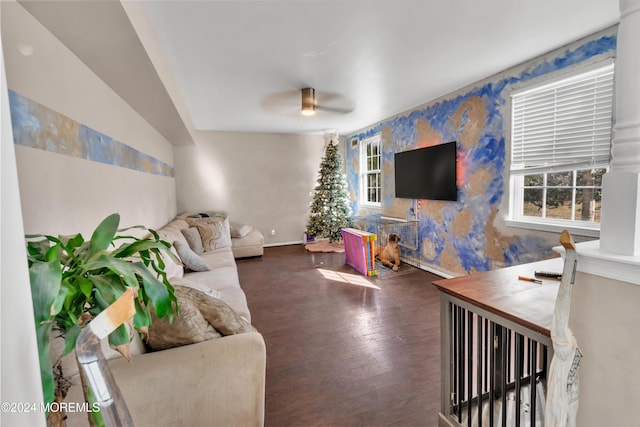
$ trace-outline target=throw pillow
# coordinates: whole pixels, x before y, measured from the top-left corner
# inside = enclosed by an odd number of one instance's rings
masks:
[[[176,249],[174,245],[169,249],[176,258],[175,260],[165,253],[161,251],[161,257],[165,265],[164,271],[165,271],[167,278],[178,277],[182,277],[184,273],[184,268]]]
[[[240,238],[246,236],[253,229],[253,225],[237,224],[231,223],[230,228],[230,234],[232,238]]]
[[[189,223],[194,225],[199,231],[205,252],[221,248],[231,247],[231,239],[229,222],[227,218],[211,217],[209,218],[189,219]]]
[[[197,254],[202,254],[204,251],[202,240],[199,232],[196,227],[191,227],[180,230],[185,238],[190,248]]]
[[[183,263],[189,270],[196,271],[207,271],[211,269],[207,262],[201,257],[197,254],[187,245],[181,242],[177,241],[173,243],[179,256]]]
[[[199,290],[184,286],[177,285],[174,289],[179,309],[179,313],[170,324],[167,318],[157,318],[151,309],[152,324],[149,330],[149,338],[148,343],[151,349],[158,350],[210,340],[221,336],[256,331],[254,327],[237,313],[222,300],[209,296]]]
[[[157,231],[162,240],[165,240],[171,244],[175,241],[187,242],[179,228],[169,225]]]

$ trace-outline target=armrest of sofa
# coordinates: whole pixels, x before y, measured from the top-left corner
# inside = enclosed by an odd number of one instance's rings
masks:
[[[225,426],[235,425],[250,426],[262,426],[264,422],[266,350],[263,336],[255,331],[216,339],[195,344],[134,356],[132,364],[122,359],[111,360],[109,364],[136,426],[216,425]]]

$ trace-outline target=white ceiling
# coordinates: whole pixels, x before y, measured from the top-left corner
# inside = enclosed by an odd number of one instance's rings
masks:
[[[179,105],[185,105],[190,117],[184,122],[198,130],[214,130],[289,133],[321,133],[331,128],[345,134],[373,124],[617,23],[619,17],[618,0],[544,0],[528,1],[506,0],[288,0],[148,1],[146,6],[179,92],[170,96],[164,88],[146,88],[157,93],[144,105],[135,107],[143,116],[180,96]],[[52,2],[21,1],[23,5],[127,100],[139,89],[138,104],[146,103],[144,93],[136,82],[161,82],[153,69],[130,70],[113,79],[114,70],[108,70],[106,58],[131,58],[123,50],[134,48],[150,64],[139,40],[118,43],[119,52],[107,51],[102,40],[121,31],[131,33],[132,26],[123,13],[106,14],[93,5],[100,2]],[[313,118],[299,115],[300,88],[315,87],[319,105],[350,112],[319,111]],[[106,30],[101,35],[80,33],[78,19],[93,20]],[[99,33],[95,25],[86,25],[84,32]],[[164,106],[169,115],[176,115],[176,108]],[[171,123],[166,119],[156,119],[156,123]],[[118,60],[121,69],[131,66]],[[123,85],[121,79],[129,79],[128,85]]]

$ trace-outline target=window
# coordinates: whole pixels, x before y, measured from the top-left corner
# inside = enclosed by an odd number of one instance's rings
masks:
[[[365,205],[381,206],[381,171],[382,161],[380,141],[380,136],[377,135],[372,137],[362,140],[361,145],[361,180],[362,184],[361,191],[361,203]]]
[[[511,225],[554,231],[557,227],[569,228],[576,234],[597,236],[599,228],[601,204],[602,176],[607,171],[610,153],[613,101],[613,85],[614,65],[612,61],[559,80],[512,93],[512,128],[510,221]]]

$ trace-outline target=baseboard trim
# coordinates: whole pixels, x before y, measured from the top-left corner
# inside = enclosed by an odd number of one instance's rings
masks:
[[[299,244],[303,244],[305,242],[301,241],[292,241],[290,242],[283,242],[271,243],[263,244],[263,247],[270,247],[283,246]]]
[[[448,274],[433,268],[426,266],[422,266],[421,264],[420,269],[421,269],[426,271],[444,278],[445,279],[449,279],[455,277],[454,275]]]
[[[441,413],[439,413],[438,416],[438,427],[457,427],[461,425],[457,423],[454,423]]]

